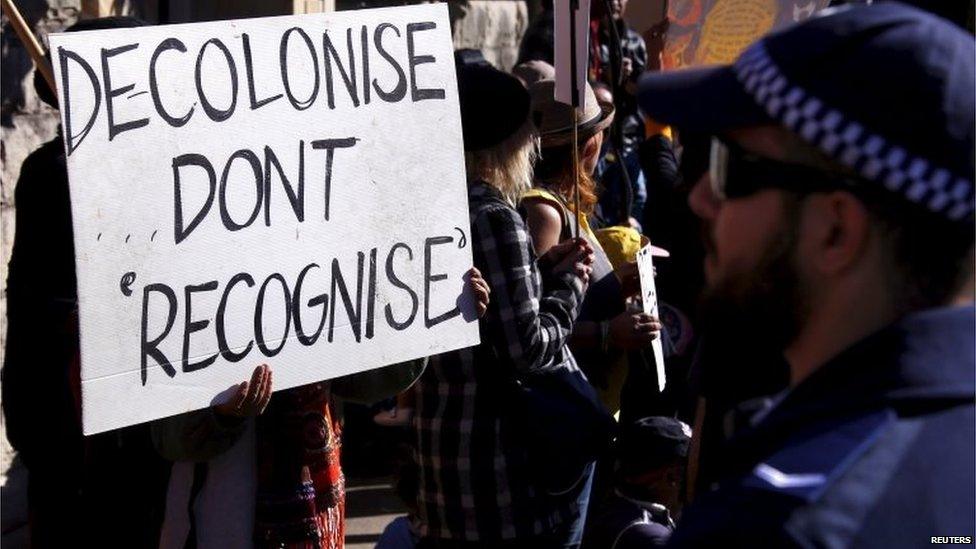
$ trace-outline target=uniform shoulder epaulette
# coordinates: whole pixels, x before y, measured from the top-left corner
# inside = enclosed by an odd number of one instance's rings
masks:
[[[880,410],[873,412],[822,423],[814,428],[791,437],[784,446],[755,467],[742,482],[743,487],[767,490],[795,497],[807,501],[814,501],[840,476],[864,454],[895,419],[895,413],[890,410]]]

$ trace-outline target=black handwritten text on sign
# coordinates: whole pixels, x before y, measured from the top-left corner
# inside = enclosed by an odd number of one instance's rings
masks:
[[[204,407],[220,401],[262,361],[272,365],[278,390],[471,345],[479,340],[462,276],[471,265],[461,132],[449,22],[444,4],[401,8],[60,34],[51,39],[70,181],[78,276],[82,358],[83,424],[89,434]]]

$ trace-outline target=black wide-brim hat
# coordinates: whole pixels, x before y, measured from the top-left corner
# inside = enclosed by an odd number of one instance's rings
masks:
[[[459,50],[455,55],[464,144],[465,151],[476,151],[490,148],[501,143],[513,135],[528,121],[530,105],[530,96],[524,86],[516,77],[496,69],[484,60],[479,52],[472,50]]]
[[[976,165],[974,60],[976,43],[971,35],[944,19],[893,1],[866,6],[849,6],[830,10],[754,43],[731,65],[651,73],[640,79],[638,97],[642,111],[652,119],[688,131],[718,135],[730,129],[778,123],[843,166],[929,210],[955,221],[971,221],[974,208],[973,178]]]

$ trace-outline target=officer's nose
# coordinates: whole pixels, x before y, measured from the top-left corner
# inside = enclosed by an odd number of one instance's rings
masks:
[[[711,221],[715,219],[721,206],[721,201],[716,197],[712,191],[710,183],[710,177],[707,171],[693,186],[688,198],[689,205],[692,211],[700,218],[707,221]]]

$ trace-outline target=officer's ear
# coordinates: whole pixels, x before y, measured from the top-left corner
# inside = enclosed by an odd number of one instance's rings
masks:
[[[820,276],[831,277],[841,275],[855,268],[864,260],[869,247],[871,232],[870,215],[864,204],[851,193],[844,191],[811,194],[803,201],[800,231],[804,255],[809,266]]]

